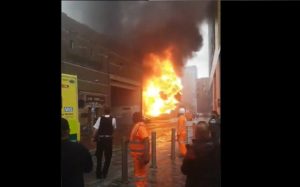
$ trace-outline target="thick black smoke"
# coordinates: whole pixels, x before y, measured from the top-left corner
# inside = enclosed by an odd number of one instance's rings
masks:
[[[112,47],[116,49],[128,57],[142,62],[144,57],[151,52],[157,53],[161,53],[168,47],[172,46],[174,50],[174,60],[177,70],[181,69],[187,58],[191,57],[193,52],[197,51],[201,48],[203,39],[199,32],[198,27],[203,20],[208,17],[215,1],[176,1],[170,2],[166,1],[162,2],[132,1],[118,1],[104,2],[98,1],[82,2],[80,6],[81,13],[85,18],[87,24],[99,32],[110,36],[115,41]]]

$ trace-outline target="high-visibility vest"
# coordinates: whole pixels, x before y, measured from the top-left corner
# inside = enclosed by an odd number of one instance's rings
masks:
[[[138,131],[141,126],[144,126],[143,122],[140,122],[136,124],[135,125],[131,132],[129,140],[129,148],[130,150],[133,155],[140,155],[145,154],[145,143],[142,138],[143,137],[139,137]]]
[[[178,120],[177,135],[177,141],[181,143],[186,143],[186,117],[184,115],[180,115]]]
[[[182,134],[186,134],[186,117],[184,115],[180,115],[178,120],[178,124],[177,133],[178,135]]]

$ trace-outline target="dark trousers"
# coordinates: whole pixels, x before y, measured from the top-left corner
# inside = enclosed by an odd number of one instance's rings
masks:
[[[96,173],[98,177],[102,177],[100,176],[106,177],[107,175],[111,160],[112,154],[112,138],[110,137],[106,137],[104,138],[99,138],[99,140],[97,142],[97,148],[96,152],[97,162]],[[102,169],[102,158],[104,152],[104,156],[105,162],[104,161],[104,166]]]

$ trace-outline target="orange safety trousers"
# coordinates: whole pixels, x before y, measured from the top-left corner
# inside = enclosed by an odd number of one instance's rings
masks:
[[[186,138],[186,133],[180,133],[182,134],[178,135],[177,142],[178,140],[178,146],[180,155],[184,157],[185,156],[187,151],[186,146],[186,142],[185,144]]]
[[[138,187],[146,187],[147,177],[147,169],[146,164],[143,163],[141,157],[141,155],[134,155],[132,154],[133,161],[134,167],[134,174],[135,186]]]
[[[139,133],[144,127],[143,125],[138,123],[139,124],[136,124],[132,130],[130,137],[130,142],[129,147],[131,151],[131,155],[133,159],[134,169],[134,176],[135,186],[138,187],[146,187],[147,183],[147,170],[146,165],[143,158],[145,154],[145,146],[141,139],[144,137],[140,137],[140,133]]]
[[[181,115],[178,120],[177,137],[179,151],[180,155],[184,157],[185,156],[187,151],[186,146],[186,135],[187,137],[186,130],[186,117],[185,119],[184,115]]]

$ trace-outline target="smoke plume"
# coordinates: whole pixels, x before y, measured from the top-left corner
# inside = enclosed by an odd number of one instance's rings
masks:
[[[198,30],[199,25],[204,19],[208,17],[214,3],[213,1],[161,1],[157,2],[141,1],[113,1],[109,2],[99,1],[92,1],[88,2],[81,2],[80,9],[81,14],[87,25],[101,33],[108,35],[119,44],[115,47],[120,49],[127,57],[142,62],[146,54],[155,53],[159,54],[164,51],[167,47],[172,47],[175,67],[178,73],[181,68],[189,57],[191,57],[193,52],[197,51],[201,48],[203,39]]]

